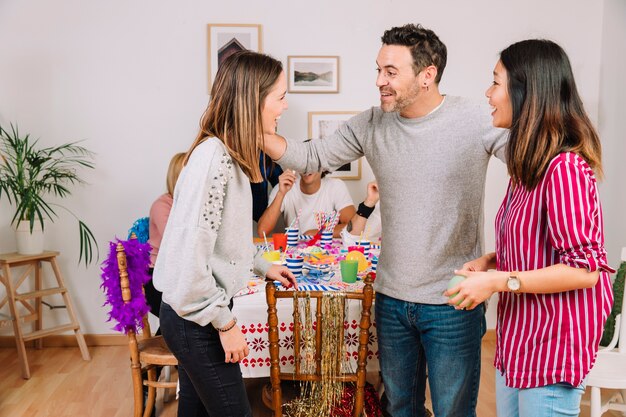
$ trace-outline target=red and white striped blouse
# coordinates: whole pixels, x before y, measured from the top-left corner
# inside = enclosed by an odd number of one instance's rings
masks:
[[[614,271],[607,264],[604,245],[602,211],[595,177],[589,165],[578,154],[560,153],[551,161],[541,182],[530,192],[520,185],[512,189],[510,182],[505,199],[496,216],[496,255],[497,269],[504,271],[520,271],[533,270],[560,263],[577,268],[586,268],[590,271],[600,270],[599,280],[593,288],[549,294],[513,293],[507,292],[499,294],[496,355],[494,364],[505,376],[507,386],[517,388],[532,388],[563,382],[578,386],[593,367],[604,324],[614,302],[609,274]]]

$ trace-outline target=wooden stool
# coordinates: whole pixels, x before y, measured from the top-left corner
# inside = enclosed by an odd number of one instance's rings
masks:
[[[76,338],[84,360],[90,360],[91,358],[74,311],[72,303],[55,258],[60,252],[46,251],[41,254],[35,255],[20,255],[16,253],[0,254],[0,266],[2,270],[0,280],[6,288],[6,295],[0,302],[0,309],[8,302],[11,316],[9,319],[0,320],[0,327],[13,323],[14,332],[19,359],[22,365],[22,375],[24,379],[30,379],[30,372],[25,347],[25,342],[36,339],[36,347],[41,348],[43,344],[41,338],[71,330],[75,332]],[[54,294],[62,294],[69,315],[70,323],[43,329],[42,297]],[[49,262],[55,275],[58,286],[46,289],[42,288],[42,262]],[[35,291],[18,293],[18,289],[34,269],[35,275]],[[23,333],[22,324],[29,321],[35,321],[35,330],[30,333]],[[11,275],[11,268],[20,267],[27,267],[15,282]],[[20,302],[29,312],[24,315],[20,315],[18,308]]]

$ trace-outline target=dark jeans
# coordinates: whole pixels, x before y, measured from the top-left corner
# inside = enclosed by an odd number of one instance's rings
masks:
[[[160,306],[162,299],[162,293],[155,288],[152,279],[144,285],[144,290],[146,298],[147,303],[150,308],[150,312],[158,318],[160,314]],[[153,268],[149,268],[148,272],[151,277],[153,276]],[[157,328],[156,335],[161,335],[160,328]]]
[[[220,342],[219,333],[212,325],[201,326],[196,323],[183,319],[164,301],[161,305],[160,318],[162,333],[169,348],[176,357],[179,363],[178,368],[180,391],[178,410],[178,417],[251,417],[252,413],[248,400],[239,364],[225,362],[225,353]]]
[[[471,311],[456,310],[448,305],[432,305],[407,302],[377,293],[375,308],[381,371],[385,390],[382,402],[384,416],[398,417],[421,417],[427,415],[424,405],[427,369],[434,415],[438,417],[474,417],[480,378],[481,340],[486,328],[483,304]]]

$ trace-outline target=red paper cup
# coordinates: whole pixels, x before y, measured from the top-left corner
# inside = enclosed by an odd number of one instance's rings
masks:
[[[273,238],[274,250],[278,250],[282,247],[282,251],[285,251],[287,247],[287,235],[284,233],[274,233],[272,237]]]
[[[362,246],[349,246],[348,248],[348,252],[354,251],[358,251],[364,254],[365,252],[365,248]]]

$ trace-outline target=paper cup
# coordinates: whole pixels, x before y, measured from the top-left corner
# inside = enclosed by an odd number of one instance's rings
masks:
[[[286,250],[287,246],[287,235],[284,233],[274,233],[272,237],[275,251],[276,250],[280,250],[281,248],[283,252]]]
[[[279,251],[270,251],[268,252],[264,252],[262,256],[265,259],[270,262],[280,262],[280,257],[281,255]]]
[[[332,245],[333,239],[333,232],[331,231],[323,231],[321,234],[320,244],[322,247],[328,245]]]
[[[371,242],[368,240],[361,240],[357,242],[357,244],[358,246],[363,247],[363,252],[367,258],[368,255],[369,257],[370,252]]]
[[[349,246],[348,248],[348,252],[354,251],[358,251],[364,254],[365,254],[365,248],[362,246]]]
[[[302,257],[296,257],[292,258],[287,258],[285,259],[288,269],[296,276],[298,276],[302,274],[302,272],[304,261]]]
[[[341,273],[342,281],[348,283],[352,283],[356,282],[357,277],[358,265],[358,260],[341,260],[340,263],[340,269]]]
[[[378,257],[374,256],[371,260],[371,270],[372,272],[376,272],[377,268],[378,261]]]
[[[297,228],[285,228],[285,233],[287,237],[287,246],[289,247],[293,247],[297,246],[299,237],[299,229]]]

